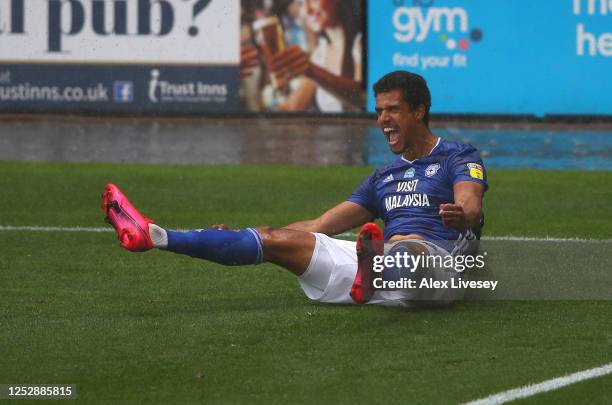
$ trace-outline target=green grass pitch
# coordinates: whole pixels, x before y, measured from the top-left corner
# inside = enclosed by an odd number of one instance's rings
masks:
[[[447,309],[409,310],[315,304],[306,300],[292,275],[272,265],[229,268],[160,251],[136,255],[120,249],[114,233],[64,233],[0,231],[0,383],[52,383],[77,384],[78,400],[87,403],[353,403],[458,403],[612,362],[612,301],[502,302],[464,302]],[[280,225],[314,216],[345,198],[370,169],[265,166],[146,166],[124,165],[7,163],[0,163],[0,226],[13,225],[102,227],[100,193],[106,182],[117,182],[141,211],[166,227],[199,228],[222,222],[237,228],[252,225]],[[612,224],[612,173],[514,170],[492,170],[485,203],[487,219],[485,235],[545,236],[610,239]],[[525,403],[609,403],[612,398],[612,376],[608,375],[527,399]]]

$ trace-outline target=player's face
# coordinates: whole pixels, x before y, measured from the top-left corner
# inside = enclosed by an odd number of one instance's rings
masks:
[[[306,20],[310,28],[315,32],[319,32],[326,28],[337,24],[337,16],[338,2],[341,0],[303,0],[303,12],[304,10]]]
[[[419,125],[422,125],[422,112],[411,108],[403,98],[400,90],[393,90],[388,92],[380,93],[376,96],[376,111],[378,115],[378,122],[389,145],[392,152],[396,154],[402,154],[409,145],[408,141]]]

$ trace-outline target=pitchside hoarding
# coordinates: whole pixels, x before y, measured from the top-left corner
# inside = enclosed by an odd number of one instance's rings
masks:
[[[284,26],[287,44],[297,44],[314,55],[320,44],[329,46],[323,35],[315,39],[298,9],[300,2],[233,0],[0,0],[0,111],[171,113],[197,113],[255,111],[274,111],[281,99],[273,89],[266,92],[269,72],[263,67],[241,82],[238,65],[241,43],[249,42],[244,33],[252,22],[240,19],[276,13]],[[373,112],[375,106],[370,84],[387,72],[400,69],[418,72],[427,77],[433,94],[432,112],[459,114],[612,114],[612,82],[609,78],[612,66],[612,0],[540,0],[532,2],[504,0],[372,0],[367,2],[368,18],[367,53],[368,111]],[[359,43],[356,38],[345,53],[355,56]],[[358,99],[350,109],[329,111],[361,111]],[[309,107],[300,111],[325,112],[323,108]]]
[[[547,114],[612,114],[612,2],[608,0],[549,0],[527,1],[503,0],[378,0],[368,2],[368,80],[369,86],[368,111],[373,112],[375,103],[370,87],[381,75],[394,70],[409,70],[423,75],[429,82],[433,99],[432,112],[459,114],[534,114],[540,116]]]
[[[52,111],[169,112],[237,112],[239,108],[239,44],[240,0],[0,0],[0,111]]]

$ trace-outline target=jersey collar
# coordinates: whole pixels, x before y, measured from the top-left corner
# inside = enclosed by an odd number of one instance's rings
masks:
[[[441,142],[442,138],[440,137],[439,136],[437,142],[427,155],[424,156],[418,159],[412,160],[413,161],[408,160],[402,156],[401,158],[402,160],[411,164],[412,164],[420,159],[422,159],[431,155],[436,148],[438,147]]]

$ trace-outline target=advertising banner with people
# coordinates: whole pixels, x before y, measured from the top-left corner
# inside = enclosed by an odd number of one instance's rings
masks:
[[[239,95],[239,30],[240,0],[0,0],[0,111],[33,111],[186,112],[238,112],[240,108]]]
[[[574,115],[612,115],[612,81],[607,79],[612,68],[612,3],[608,0],[544,0],[525,4],[508,0],[481,1],[463,0],[121,0],[0,0],[0,112],[185,113],[276,113],[343,114],[375,112],[371,86],[379,77],[393,70],[408,70],[425,76],[435,96],[431,112],[446,114]]]
[[[264,2],[253,0],[242,0],[241,54],[243,63],[241,72],[243,107],[245,111],[268,112],[352,113],[365,111],[365,89],[363,81],[364,53],[363,35],[365,2],[361,0],[274,0]]]
[[[432,101],[432,113],[468,114],[605,115],[612,115],[612,82],[609,78],[612,67],[612,3],[607,0],[543,0],[528,2],[504,0],[485,1],[453,0],[383,0],[368,2],[368,112],[374,112],[375,102],[370,85],[384,74],[394,70],[408,70],[423,75],[427,80],[435,97]]]

